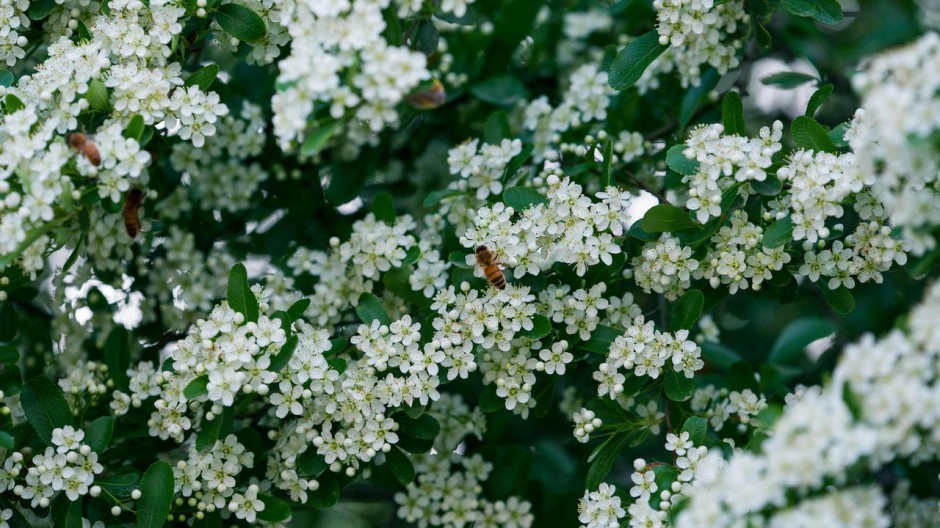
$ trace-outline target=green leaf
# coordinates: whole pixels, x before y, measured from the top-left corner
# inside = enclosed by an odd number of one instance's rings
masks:
[[[760,19],[755,17],[751,20],[756,40],[762,48],[768,48],[773,44],[772,36]]]
[[[264,509],[256,513],[257,519],[272,523],[280,523],[287,520],[291,515],[292,511],[289,503],[279,498],[265,494],[259,494],[258,498],[264,505]]]
[[[338,502],[340,494],[340,487],[338,477],[331,472],[325,472],[317,479],[320,485],[318,489],[312,492],[308,492],[308,498],[307,505],[312,508],[317,509],[323,509],[328,508],[334,505]]]
[[[174,493],[174,481],[173,470],[166,462],[158,461],[149,467],[140,480],[141,497],[137,502],[137,528],[160,528],[164,526],[172,504]]]
[[[502,139],[510,137],[510,126],[508,116],[505,111],[499,110],[490,114],[487,118],[484,124],[484,131],[483,138],[485,143],[490,144],[498,144]]]
[[[826,152],[837,152],[837,148],[830,138],[826,129],[812,118],[807,116],[799,116],[793,120],[791,127],[791,133],[797,147],[807,149]]]
[[[250,43],[261,41],[265,37],[267,30],[263,19],[256,13],[247,7],[234,3],[228,3],[220,5],[214,15],[215,19],[226,32],[240,40]]]
[[[787,363],[798,359],[802,356],[806,346],[812,342],[826,337],[836,332],[836,326],[832,321],[817,317],[803,317],[789,324],[781,333],[773,346],[768,359],[772,363]]]
[[[375,320],[379,321],[381,325],[387,325],[391,324],[391,320],[385,309],[376,297],[370,293],[363,293],[358,300],[355,310],[360,319],[364,324],[369,325]]]
[[[311,300],[308,298],[302,298],[290,306],[287,311],[292,321],[296,321],[300,319],[304,314],[307,309],[311,304]]]
[[[695,114],[699,106],[705,101],[707,101],[711,92],[716,86],[720,78],[720,76],[714,68],[709,68],[702,76],[700,84],[691,88],[686,91],[680,104],[678,116],[678,129],[685,129]]]
[[[691,398],[695,391],[694,379],[686,377],[684,373],[669,369],[664,374],[664,387],[666,395],[671,401],[682,402]]]
[[[794,227],[791,216],[789,215],[772,223],[765,229],[763,239],[763,245],[769,248],[774,248],[785,245],[793,240],[792,232]]]
[[[6,449],[10,449],[14,448],[15,444],[15,440],[13,436],[9,433],[5,431],[0,430],[0,448]]]
[[[746,136],[745,122],[743,112],[743,102],[739,93],[735,90],[731,90],[726,93],[722,103],[722,117],[725,134],[732,134],[740,136]]]
[[[585,486],[586,489],[597,489],[609,474],[621,451],[626,446],[631,436],[627,434],[621,433],[614,437],[612,437],[599,448],[592,456],[587,474]]]
[[[692,328],[701,315],[704,307],[704,295],[700,290],[692,289],[686,292],[679,300],[676,304],[670,320],[669,328],[673,332],[684,329],[688,330]]]
[[[249,286],[246,267],[242,263],[238,263],[231,269],[228,279],[227,295],[230,308],[244,315],[246,322],[257,322],[259,315],[259,306],[258,301]]]
[[[816,12],[813,16],[814,19],[822,24],[831,25],[837,24],[843,20],[844,16],[841,6],[838,0],[812,0],[816,7]]]
[[[407,485],[413,481],[415,477],[415,470],[413,464],[405,453],[396,446],[392,446],[388,453],[385,454],[386,463],[397,481],[403,485]]]
[[[459,250],[451,252],[448,256],[448,262],[454,266],[459,268],[466,269],[472,269],[474,266],[466,264],[466,257],[468,253],[464,251]]]
[[[507,499],[511,496],[518,494],[520,489],[525,489],[528,481],[532,466],[532,452],[529,447],[517,444],[508,444],[496,445],[490,444],[481,449],[484,459],[491,461],[495,469],[484,484],[484,490],[483,495],[495,499]]]
[[[707,437],[707,421],[703,418],[696,416],[692,416],[687,418],[682,427],[681,432],[685,432],[689,433],[689,438],[695,446],[700,446],[706,443]]]
[[[470,93],[478,99],[485,102],[498,106],[505,107],[513,107],[515,104],[528,98],[528,91],[525,85],[513,75],[505,74],[486,79],[470,88]]]
[[[502,178],[502,182],[505,183],[519,171],[526,163],[532,155],[534,151],[534,145],[530,144],[525,144],[519,154],[513,157],[507,165]]]
[[[496,394],[496,385],[486,385],[482,390],[479,401],[479,407],[482,412],[487,413],[497,412],[505,408],[505,401]]]
[[[420,22],[415,36],[413,48],[428,56],[437,52],[440,36],[438,31],[434,22],[428,19]]]
[[[269,368],[272,371],[279,371],[286,365],[287,365],[295,350],[299,342],[298,336],[292,335],[287,340],[278,353],[272,359]]]
[[[658,204],[647,211],[640,223],[643,230],[648,233],[655,233],[670,232],[702,229],[701,225],[691,219],[688,212],[670,204]]]
[[[687,158],[683,152],[686,147],[683,143],[672,147],[667,151],[666,162],[668,167],[680,175],[691,175],[697,173],[699,166],[699,161]]]
[[[220,69],[218,65],[213,63],[205,66],[192,73],[186,80],[184,84],[186,86],[197,86],[204,92],[208,91],[217,77]]]
[[[85,443],[96,453],[103,453],[106,449],[112,438],[114,426],[114,419],[110,416],[102,416],[93,421],[85,427]]]
[[[808,102],[805,115],[809,117],[813,117],[818,109],[829,97],[833,93],[834,87],[832,84],[826,84],[815,91]]]
[[[7,87],[12,86],[15,78],[13,74],[9,71],[5,69],[0,69],[0,86]]]
[[[129,121],[123,135],[126,138],[132,139],[139,142],[143,134],[145,125],[142,115],[135,114]]]
[[[540,339],[548,335],[551,331],[551,324],[548,318],[539,314],[533,315],[533,328],[530,330],[523,330],[517,335],[534,339]]]
[[[510,187],[503,192],[503,202],[508,206],[512,207],[516,212],[520,212],[533,205],[538,204],[548,204],[548,199],[536,190],[528,187]]]
[[[192,380],[184,389],[183,394],[187,400],[194,400],[208,393],[207,387],[208,381],[208,375],[202,375]]]
[[[11,93],[8,93],[4,99],[5,103],[5,111],[7,114],[11,114],[25,108],[25,105],[18,97]]]
[[[19,360],[19,353],[17,349],[12,345],[0,345],[0,364],[16,364]]]
[[[372,204],[372,210],[377,220],[382,221],[390,225],[394,223],[396,215],[394,200],[390,193],[386,192],[381,192],[374,197]]]
[[[658,31],[654,29],[634,40],[618,52],[610,67],[609,85],[616,90],[623,90],[636,83],[642,76],[647,67],[660,55],[667,50],[669,46],[660,44]]]
[[[819,82],[816,76],[804,73],[792,71],[780,72],[766,76],[761,79],[762,84],[766,85],[775,86],[784,89],[790,89],[795,88],[809,82]]]
[[[776,196],[783,190],[782,182],[775,176],[768,174],[763,181],[752,180],[750,184],[753,190],[764,196]]]
[[[101,79],[92,79],[90,82],[85,96],[88,101],[90,106],[93,110],[100,111],[107,110],[110,106],[108,90],[104,83]]]
[[[587,350],[587,351],[606,355],[609,351],[611,346],[615,340],[623,334],[622,331],[603,325],[598,325],[592,333],[590,339],[580,344],[580,348]]]
[[[603,152],[602,174],[601,183],[601,188],[605,189],[610,185],[611,177],[611,166],[613,162],[613,142],[609,139],[604,143]]]
[[[840,315],[848,315],[854,311],[856,304],[854,297],[850,289],[843,285],[834,290],[830,289],[824,285],[820,285],[824,297],[831,308]]]
[[[58,5],[54,0],[34,0],[29,3],[29,7],[27,9],[27,16],[32,20],[41,20],[49,16],[54,8]]]
[[[116,498],[120,500],[124,500],[130,498],[132,491],[138,488],[139,474],[135,472],[133,473],[123,473],[111,475],[103,478],[96,478],[94,483],[105,489]]]
[[[781,5],[784,10],[793,15],[801,17],[813,17],[817,12],[817,8],[812,0],[782,0]]]
[[[203,420],[196,437],[195,444],[197,451],[202,452],[212,448],[216,443],[220,436],[224,420],[223,415],[216,415],[212,421]]]
[[[330,139],[339,128],[343,121],[332,120],[319,126],[306,134],[306,137],[300,151],[303,156],[313,156],[319,153],[326,145]]]
[[[302,454],[297,457],[296,466],[298,475],[302,477],[311,477],[315,478],[325,471],[330,466],[325,461],[324,457],[318,454],[316,448],[311,445]]]
[[[17,334],[19,323],[19,315],[12,301],[0,301],[0,342],[9,342],[13,340]]]
[[[79,40],[84,41],[91,41],[93,37],[88,27],[83,20],[79,19],[77,21],[77,31],[79,36]]]
[[[706,364],[720,371],[727,371],[731,366],[737,362],[742,361],[743,358],[735,351],[721,344],[707,341],[701,344],[702,358]]]
[[[81,500],[72,502],[65,493],[60,493],[52,503],[51,508],[51,515],[54,528],[82,528],[82,504]]]
[[[412,418],[407,416],[396,416],[395,420],[399,425],[399,433],[414,438],[428,440],[432,440],[436,438],[440,432],[441,428],[440,423],[433,417],[427,414],[422,414],[416,418]]]
[[[21,403],[26,415],[27,420],[42,440],[51,445],[53,429],[73,425],[73,416],[63,392],[59,386],[49,378],[45,376],[40,376],[30,381],[22,387],[20,394]]]
[[[126,389],[129,385],[129,378],[127,373],[130,363],[130,354],[128,345],[129,337],[129,333],[123,325],[117,324],[109,333],[106,339],[104,347],[104,357],[105,363],[108,367],[108,372],[109,376],[114,382],[115,386],[121,389]]]
[[[467,191],[452,189],[446,189],[444,190],[432,191],[425,196],[422,206],[428,208],[435,206],[443,200],[447,198],[455,196],[466,195]]]

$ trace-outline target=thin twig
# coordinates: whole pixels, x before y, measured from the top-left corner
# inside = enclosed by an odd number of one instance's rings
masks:
[[[662,191],[663,190],[656,190],[652,188],[643,182],[632,173],[628,170],[624,170],[625,175],[629,178],[630,181],[643,190],[655,196],[662,203],[670,203],[666,198]]]

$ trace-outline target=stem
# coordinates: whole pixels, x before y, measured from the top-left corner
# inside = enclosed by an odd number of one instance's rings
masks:
[[[655,190],[643,182],[632,173],[628,170],[624,170],[625,174],[631,182],[645,191],[657,197],[660,202],[668,204],[670,203],[666,198],[662,190]]]

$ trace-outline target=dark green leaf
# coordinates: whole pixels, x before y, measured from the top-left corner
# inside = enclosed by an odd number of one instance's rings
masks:
[[[72,502],[65,493],[60,493],[52,503],[51,508],[51,514],[54,528],[82,528],[82,504],[81,500]]]
[[[124,132],[123,137],[139,141],[143,135],[145,124],[142,116],[136,113],[129,121],[127,126]]]
[[[611,167],[613,160],[613,142],[609,139],[604,143],[603,152],[602,175],[601,184],[601,188],[605,189],[610,185],[611,177]]]
[[[242,263],[238,263],[231,269],[228,279],[228,301],[230,308],[244,315],[246,322],[257,322],[259,315],[259,306],[258,301],[254,294],[251,290],[248,282],[247,271],[245,267]]]
[[[293,335],[287,339],[278,354],[273,357],[270,364],[269,369],[273,371],[279,371],[286,365],[287,365],[295,350],[299,342],[298,336]]]
[[[586,489],[597,489],[606,478],[618,458],[621,451],[629,441],[630,435],[621,433],[614,437],[612,437],[605,443],[601,447],[593,456],[588,471],[585,486]]]
[[[688,432],[690,441],[696,446],[700,446],[706,443],[707,435],[707,421],[701,417],[695,416],[690,416],[684,423],[680,432]]]
[[[707,365],[721,371],[726,371],[735,363],[743,359],[737,352],[721,344],[707,341],[701,344],[702,358]]]
[[[687,291],[679,300],[676,304],[671,318],[669,327],[672,332],[683,329],[691,329],[701,315],[704,307],[704,294],[699,290],[693,289]]]
[[[798,359],[802,356],[806,346],[815,341],[833,334],[836,330],[836,326],[831,321],[817,317],[805,317],[790,323],[781,333],[777,339],[767,360],[773,363],[787,363]]]
[[[433,191],[427,194],[424,199],[423,204],[424,207],[428,208],[432,207],[447,198],[455,196],[466,195],[466,191],[451,189],[444,189],[446,190]]]
[[[7,114],[11,114],[25,108],[24,104],[18,97],[11,93],[8,93],[4,99],[5,105],[5,111]]]
[[[42,440],[51,445],[53,429],[73,425],[73,416],[63,392],[59,386],[49,378],[45,376],[40,376],[30,381],[21,388],[20,399],[28,422]]]
[[[714,68],[709,68],[702,76],[700,84],[687,90],[680,105],[678,116],[678,128],[683,129],[690,123],[698,108],[702,103],[708,99],[711,92],[716,86],[719,80],[720,76]]]
[[[399,433],[414,438],[429,440],[435,439],[440,432],[441,427],[439,422],[434,418],[427,414],[422,414],[416,418],[398,415],[394,418],[399,425]]]
[[[668,369],[664,374],[664,384],[665,392],[668,398],[673,401],[680,402],[685,401],[691,398],[695,391],[694,379],[686,377],[684,373]]]
[[[815,91],[808,102],[805,114],[806,116],[813,117],[819,108],[829,97],[833,93],[834,87],[832,84],[826,84]]]
[[[722,103],[722,117],[725,134],[732,134],[740,136],[746,136],[745,122],[743,112],[743,102],[740,95],[737,91],[731,90],[726,93]]]
[[[609,85],[616,90],[623,90],[636,83],[642,76],[647,67],[669,47],[660,43],[658,31],[654,29],[634,40],[617,53],[610,68]]]
[[[598,325],[592,334],[590,339],[580,344],[580,348],[596,353],[606,355],[609,351],[612,344],[615,340],[623,334],[623,332],[607,326],[602,325]]]
[[[533,315],[533,328],[530,330],[522,330],[519,334],[520,336],[535,339],[540,339],[548,335],[551,330],[551,324],[548,318],[539,314]]]
[[[103,81],[99,79],[92,79],[90,82],[85,96],[88,101],[90,106],[93,110],[102,111],[107,110],[110,106],[108,90]]]
[[[372,210],[377,220],[382,221],[388,224],[393,224],[395,220],[396,214],[394,200],[390,193],[386,192],[381,192],[374,197],[372,204]]]
[[[824,297],[831,308],[840,315],[848,315],[854,311],[856,304],[854,297],[850,289],[845,286],[839,286],[837,289],[833,290],[825,286],[820,286]]]
[[[186,86],[198,86],[202,91],[207,92],[210,88],[217,77],[220,67],[215,63],[209,64],[192,73],[186,80],[184,84]]]
[[[129,379],[127,372],[130,364],[130,354],[128,345],[129,339],[129,334],[126,328],[122,325],[118,324],[111,330],[106,339],[104,347],[104,355],[105,363],[108,367],[108,371],[109,377],[113,380],[116,387],[127,390]]]
[[[781,7],[791,14],[801,17],[813,17],[817,12],[817,8],[812,0],[782,0]]]
[[[525,100],[528,96],[528,91],[523,83],[512,75],[504,74],[484,80],[470,88],[470,93],[480,100],[497,106],[510,107],[514,106],[517,102]]]
[[[775,248],[784,245],[793,240],[792,231],[793,233],[793,224],[792,219],[789,215],[772,223],[765,229],[763,239],[763,245],[769,248]]]
[[[174,496],[174,481],[173,470],[166,462],[158,461],[149,467],[140,480],[141,497],[137,502],[137,528],[162,528],[166,522]]]
[[[787,72],[781,72],[762,77],[761,82],[765,85],[769,85],[778,87],[784,89],[791,89],[802,85],[808,82],[818,82],[818,78],[813,75],[792,71]]]
[[[415,477],[415,470],[413,464],[405,453],[397,447],[393,446],[389,452],[385,454],[386,463],[398,482],[404,485],[411,483]]]
[[[189,400],[194,400],[208,393],[207,387],[208,381],[208,375],[204,375],[194,379],[184,388],[183,395]]]
[[[15,440],[13,436],[9,433],[5,431],[0,431],[0,448],[6,449],[10,449],[14,448],[15,444]]]
[[[750,184],[754,191],[764,196],[777,196],[782,190],[782,183],[778,178],[769,174],[761,181],[752,180]]]
[[[489,413],[496,412],[505,408],[505,401],[497,395],[495,385],[492,384],[484,386],[480,396],[479,407],[484,413]]]
[[[313,156],[319,153],[338,129],[343,121],[332,120],[320,125],[308,132],[301,148],[301,154],[304,156]]]
[[[318,489],[308,493],[308,500],[307,505],[315,509],[323,509],[328,508],[334,505],[338,502],[340,494],[340,487],[338,477],[331,472],[325,472],[317,479],[320,485]]]
[[[96,477],[95,484],[100,486],[116,498],[120,500],[124,500],[130,498],[132,491],[138,488],[139,474],[135,473],[123,473],[112,475],[105,477]]]
[[[203,419],[196,437],[195,446],[197,451],[204,452],[214,446],[219,439],[224,421],[223,415],[217,415],[210,421]]]
[[[499,110],[489,115],[484,124],[484,131],[483,138],[485,143],[490,144],[498,144],[502,139],[510,137],[510,126],[508,116],[505,111]]]
[[[296,463],[298,475],[302,477],[313,478],[318,476],[329,467],[323,456],[318,454],[316,448],[311,445],[302,454],[297,457]]]
[[[261,41],[265,37],[267,30],[264,21],[257,13],[242,5],[234,3],[221,4],[214,15],[215,19],[226,32],[240,40],[250,43]]]
[[[53,0],[34,0],[29,3],[29,7],[27,9],[27,16],[32,20],[41,20],[47,17],[58,4]]]
[[[6,301],[0,301],[0,342],[9,342],[14,339],[17,333],[19,324],[19,315],[12,301],[8,300]]]
[[[812,118],[807,116],[799,116],[793,120],[791,127],[791,132],[795,143],[797,147],[801,148],[827,152],[836,152],[837,148],[829,137],[827,130]]]
[[[841,6],[838,0],[811,0],[816,6],[816,13],[812,16],[818,22],[829,25],[833,25],[842,21],[844,16]]]
[[[295,321],[299,320],[304,314],[312,301],[308,298],[302,298],[291,305],[288,309],[288,313],[292,320]]]
[[[85,427],[85,442],[95,453],[103,453],[110,442],[113,434],[114,424],[114,419],[109,416],[102,416],[93,421]]]
[[[703,229],[702,226],[691,219],[688,212],[670,204],[658,204],[647,211],[641,222],[642,230],[648,233],[656,233]]]
[[[511,159],[505,169],[502,180],[504,184],[517,173],[526,163],[532,155],[534,151],[534,145],[530,144],[523,145],[522,151]]]
[[[385,309],[376,297],[370,293],[363,293],[359,298],[355,310],[361,321],[365,324],[370,325],[374,320],[378,320],[383,325],[388,325],[392,322]]]
[[[257,519],[272,523],[280,523],[287,520],[291,515],[292,511],[290,505],[286,501],[270,495],[264,494],[259,494],[258,497],[264,504],[264,509],[257,513]]]
[[[466,264],[466,258],[469,253],[459,250],[451,252],[448,256],[448,262],[457,267],[464,269],[472,269],[474,266]]]
[[[414,42],[413,48],[418,51],[428,56],[434,54],[437,50],[440,37],[439,33],[434,23],[430,20],[424,20],[419,23]]]
[[[19,360],[19,353],[17,349],[12,345],[0,345],[0,363],[5,364],[16,364]]]
[[[4,69],[0,69],[0,86],[7,87],[13,86],[14,79],[14,75],[9,71]]]
[[[668,167],[679,174],[684,175],[690,175],[694,174],[698,171],[699,163],[697,160],[687,158],[683,152],[686,147],[684,144],[672,146],[667,152],[666,161]]]
[[[503,192],[503,202],[508,206],[512,207],[516,212],[520,212],[529,207],[536,204],[548,204],[548,199],[536,190],[528,187],[510,187]]]

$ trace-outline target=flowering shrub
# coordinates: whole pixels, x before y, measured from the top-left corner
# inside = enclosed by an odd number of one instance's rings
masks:
[[[0,0],[0,526],[390,526],[506,528],[555,527],[940,527],[940,353],[938,261],[940,254],[940,44],[938,3],[874,0],[845,13],[837,0],[677,0],[546,3],[533,0],[283,0]]]

